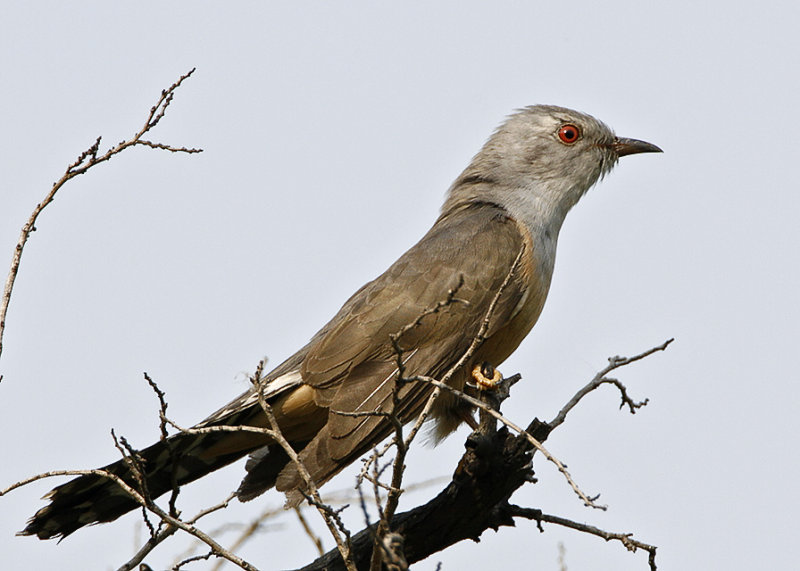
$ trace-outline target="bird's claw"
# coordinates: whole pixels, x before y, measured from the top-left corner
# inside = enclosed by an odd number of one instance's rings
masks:
[[[479,390],[493,390],[499,385],[503,378],[502,374],[489,363],[484,361],[482,364],[474,366],[471,374],[472,378],[474,379]]]

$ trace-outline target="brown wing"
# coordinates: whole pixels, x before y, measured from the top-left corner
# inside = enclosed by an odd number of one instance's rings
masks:
[[[357,292],[330,323],[325,334],[311,345],[300,369],[304,383],[314,388],[316,404],[329,408],[328,422],[300,455],[312,475],[320,484],[388,435],[391,425],[379,416],[348,416],[342,413],[389,411],[397,371],[396,356],[389,337],[419,319],[419,323],[400,337],[407,376],[419,375],[440,376],[455,363],[467,349],[477,333],[491,303],[524,247],[525,240],[517,225],[503,210],[488,204],[477,204],[441,217],[427,235],[378,278]],[[504,327],[518,310],[525,293],[525,279],[515,274],[499,299],[490,321],[488,337]],[[423,406],[431,387],[423,383],[408,383],[400,390],[400,415],[406,420]],[[287,466],[276,483],[279,490],[293,490],[301,483],[293,466]],[[448,298],[448,291],[457,287],[458,300],[437,312],[420,317]],[[456,378],[456,384],[462,386],[465,375]]]

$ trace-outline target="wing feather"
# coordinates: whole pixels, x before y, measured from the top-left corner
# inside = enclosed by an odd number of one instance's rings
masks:
[[[407,252],[382,275],[365,286],[346,303],[330,324],[325,334],[309,346],[308,353],[300,366],[303,382],[316,389],[316,404],[329,407],[327,424],[299,455],[318,484],[325,482],[348,463],[374,446],[391,432],[391,425],[384,416],[362,416],[367,412],[382,413],[391,411],[394,380],[397,376],[396,353],[390,338],[416,322],[399,337],[407,375],[441,376],[459,360],[477,334],[492,302],[526,246],[526,241],[517,224],[495,205],[479,204],[444,215],[421,241]],[[513,318],[526,294],[526,281],[516,269],[490,317],[487,338],[503,328]],[[421,409],[431,389],[430,384],[405,383],[399,390],[400,417],[407,421]],[[288,465],[278,478],[277,488],[288,492],[302,486],[294,466]],[[454,302],[435,311],[453,289],[457,289]],[[454,379],[456,386],[462,387],[466,376],[463,371]]]

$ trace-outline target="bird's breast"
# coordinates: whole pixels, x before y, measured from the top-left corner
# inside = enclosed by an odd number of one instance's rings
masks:
[[[520,223],[520,231],[524,238],[525,250],[520,260],[517,278],[521,284],[522,295],[507,323],[496,330],[492,336],[486,339],[475,355],[473,362],[480,363],[487,361],[496,367],[508,358],[532,329],[541,314],[549,289],[553,270],[555,239],[540,232],[535,239],[530,230]]]

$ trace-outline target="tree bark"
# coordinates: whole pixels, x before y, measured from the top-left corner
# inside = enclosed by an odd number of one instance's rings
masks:
[[[510,434],[505,426],[496,431],[494,423],[483,422],[479,429],[472,433],[465,443],[466,450],[459,463],[448,486],[428,503],[395,516],[390,529],[404,537],[404,553],[409,564],[417,562],[462,540],[471,539],[477,542],[484,531],[490,528],[496,530],[501,526],[514,526],[514,520],[509,511],[508,499],[523,483],[534,481],[531,462],[534,451],[529,442],[523,437]],[[375,524],[352,537],[353,560],[359,570],[369,570]],[[332,550],[298,571],[336,571],[346,569],[337,549]],[[551,430],[547,424],[535,419],[526,430],[540,442],[545,441]]]

